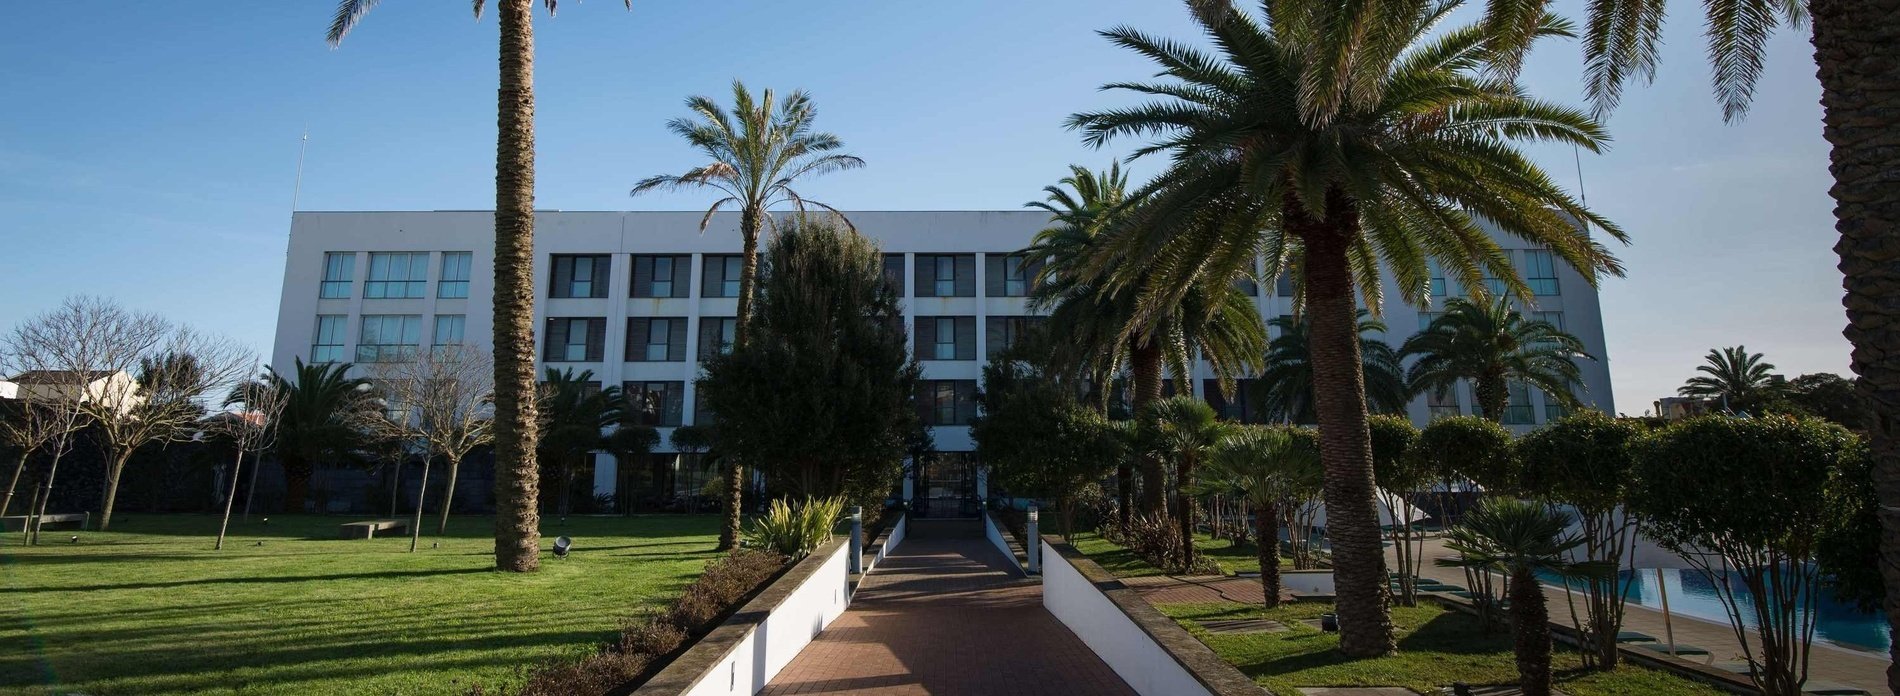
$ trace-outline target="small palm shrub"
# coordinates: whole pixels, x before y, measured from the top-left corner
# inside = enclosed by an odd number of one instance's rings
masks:
[[[807,555],[830,540],[835,526],[842,515],[845,502],[842,496],[818,499],[808,498],[801,505],[793,506],[782,499],[773,501],[765,513],[757,518],[746,536],[748,546],[774,552],[788,557],[799,558]]]
[[[1123,547],[1155,568],[1171,574],[1216,574],[1220,572],[1218,565],[1208,558],[1197,554],[1191,559],[1179,533],[1179,525],[1170,516],[1138,514],[1133,516],[1125,527],[1113,524],[1103,525],[1102,534],[1106,540]]]

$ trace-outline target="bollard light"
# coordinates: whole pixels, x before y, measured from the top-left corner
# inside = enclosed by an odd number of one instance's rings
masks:
[[[1026,572],[1030,575],[1039,575],[1041,563],[1041,546],[1039,528],[1039,508],[1032,504],[1027,509],[1026,537],[1025,542],[1028,562]]]
[[[567,536],[559,536],[554,540],[553,551],[554,555],[558,558],[565,559],[569,554],[572,547],[572,540]]]
[[[849,515],[850,527],[848,564],[848,573],[863,573],[862,563],[863,545],[862,506],[853,506]]]
[[[1039,521],[1039,511],[1038,507],[1034,505],[1030,505],[1027,509],[1027,519],[1032,522]]]

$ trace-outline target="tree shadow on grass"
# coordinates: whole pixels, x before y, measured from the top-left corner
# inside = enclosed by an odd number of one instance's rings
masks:
[[[1397,642],[1398,650],[1405,652],[1429,652],[1451,654],[1491,654],[1511,651],[1509,628],[1493,627],[1487,632],[1477,618],[1455,611],[1446,611],[1412,630]]]
[[[229,584],[288,584],[318,581],[405,578],[415,578],[450,575],[461,575],[496,572],[490,568],[450,569],[406,571],[388,571],[323,575],[241,577],[206,578],[189,580],[99,585],[72,585],[26,586],[0,588],[0,594],[51,591],[77,592],[88,591],[159,589],[204,585]]]

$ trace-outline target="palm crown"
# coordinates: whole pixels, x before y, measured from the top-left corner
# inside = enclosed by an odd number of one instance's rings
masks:
[[[1524,317],[1503,297],[1483,304],[1456,298],[1446,301],[1446,312],[1402,344],[1401,357],[1417,357],[1406,375],[1412,392],[1445,391],[1466,379],[1474,382],[1480,407],[1487,419],[1500,420],[1508,398],[1508,382],[1516,381],[1540,388],[1548,398],[1573,408],[1578,403],[1573,390],[1580,387],[1581,373],[1575,358],[1589,358],[1580,340],[1547,322]]]
[[[1316,418],[1313,403],[1314,372],[1310,354],[1310,339],[1306,322],[1290,317],[1275,317],[1268,325],[1280,329],[1280,336],[1270,341],[1266,360],[1267,366],[1252,383],[1249,397],[1263,411],[1268,419],[1311,424]],[[1360,310],[1357,328],[1364,373],[1366,397],[1372,410],[1382,412],[1396,412],[1404,409],[1410,397],[1398,353],[1378,336],[1387,330],[1383,322],[1371,318],[1366,310]]]
[[[1706,364],[1697,367],[1698,375],[1689,379],[1678,391],[1681,396],[1708,398],[1726,398],[1736,407],[1744,406],[1753,399],[1776,389],[1775,365],[1765,362],[1761,353],[1749,353],[1743,345],[1711,350],[1705,357]]]

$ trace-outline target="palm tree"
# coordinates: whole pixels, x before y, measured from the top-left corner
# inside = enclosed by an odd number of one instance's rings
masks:
[[[289,379],[267,367],[265,388],[252,387],[261,393],[265,390],[285,395],[277,427],[274,449],[286,476],[285,508],[293,513],[302,511],[311,475],[317,462],[347,456],[365,445],[366,425],[383,416],[376,404],[376,394],[367,379],[349,377],[350,363],[304,363],[297,358]]]
[[[621,390],[616,386],[598,387],[591,370],[584,370],[577,374],[572,369],[558,370],[547,368],[539,400],[542,459],[556,462],[562,479],[558,514],[564,517],[570,514],[574,472],[592,451],[607,447],[607,438],[601,433],[619,422],[621,413]]]
[[[1696,367],[1697,372],[1704,373],[1691,378],[1677,391],[1682,397],[1721,398],[1725,408],[1736,409],[1753,408],[1764,398],[1775,394],[1786,387],[1779,376],[1772,373],[1776,366],[1763,361],[1763,353],[1748,353],[1743,345],[1711,350],[1705,357],[1706,364]]]
[[[1325,494],[1338,588],[1342,652],[1356,657],[1383,654],[1393,647],[1372,472],[1361,356],[1354,331],[1355,293],[1379,307],[1381,261],[1396,276],[1400,297],[1417,307],[1427,300],[1429,258],[1472,287],[1490,270],[1515,296],[1530,297],[1505,254],[1476,220],[1482,216],[1506,234],[1550,249],[1594,283],[1601,274],[1622,272],[1618,263],[1576,220],[1623,240],[1621,229],[1579,204],[1517,148],[1518,141],[1546,141],[1597,150],[1607,141],[1601,125],[1581,111],[1533,99],[1508,80],[1498,78],[1487,51],[1495,35],[1480,25],[1438,30],[1437,23],[1461,4],[1450,1],[1399,6],[1392,3],[1263,2],[1264,19],[1230,9],[1203,23],[1218,54],[1122,27],[1105,33],[1112,41],[1159,62],[1165,82],[1108,85],[1161,98],[1131,107],[1074,115],[1069,122],[1097,146],[1126,135],[1155,137],[1136,156],[1167,152],[1173,164],[1146,193],[1146,203],[1110,233],[1116,242],[1090,265],[1106,269],[1117,258],[1142,258],[1142,312],[1169,307],[1202,276],[1228,277],[1263,254],[1272,268],[1296,267],[1312,335],[1315,406],[1328,476]],[[1314,17],[1342,10],[1391,13],[1390,21],[1354,23],[1350,41],[1335,44]],[[1540,14],[1536,36],[1568,34],[1562,21]],[[1127,288],[1133,279],[1124,271],[1115,284]]]
[[[1224,384],[1246,371],[1259,369],[1266,339],[1265,329],[1249,298],[1226,279],[1204,279],[1188,290],[1172,308],[1138,321],[1137,302],[1141,280],[1128,288],[1108,288],[1103,275],[1087,266],[1101,252],[1102,232],[1136,202],[1126,195],[1127,179],[1118,162],[1099,173],[1071,164],[1071,175],[1046,188],[1046,199],[1025,205],[1051,212],[1051,226],[1039,232],[1023,254],[1046,260],[1029,294],[1029,308],[1047,313],[1044,334],[1063,338],[1052,342],[1050,360],[1058,372],[1070,373],[1104,386],[1126,364],[1132,383],[1131,410],[1137,413],[1162,396],[1162,373],[1172,374],[1180,385],[1187,385],[1190,350],[1205,358]],[[1144,454],[1143,507],[1148,514],[1164,514],[1166,485],[1159,460]],[[1132,469],[1125,461],[1117,469],[1121,521],[1125,526],[1133,509]],[[1144,261],[1131,258],[1116,260],[1117,267],[1137,267]],[[1102,389],[1104,400],[1113,391]]]
[[[539,537],[536,392],[535,371],[533,250],[534,220],[534,124],[532,0],[496,0],[499,19],[499,75],[497,97],[496,197],[493,312],[495,497],[495,551],[497,567],[504,571],[529,572],[539,569]],[[327,42],[335,48],[379,0],[340,0],[327,33]],[[473,0],[473,12],[479,19],[487,0]],[[557,0],[542,0],[551,16]],[[630,11],[632,0],[622,0]]]
[[[817,111],[808,94],[798,89],[779,102],[770,88],[756,97],[737,79],[732,84],[734,103],[729,115],[707,96],[688,97],[686,105],[696,118],[674,118],[667,123],[668,127],[711,161],[679,175],[655,175],[638,182],[630,193],[635,196],[657,190],[712,188],[726,195],[710,205],[699,225],[703,233],[715,213],[730,204],[739,207],[743,254],[734,338],[735,347],[747,342],[758,269],[758,247],[761,234],[768,225],[776,232],[778,222],[767,212],[772,206],[788,203],[803,215],[811,206],[835,213],[855,233],[852,223],[833,207],[801,196],[791,185],[803,178],[863,167],[861,158],[837,152],[844,144],[836,135],[811,130]],[[718,547],[722,550],[734,547],[741,531],[737,505],[729,507]],[[735,464],[729,468],[730,487],[736,491],[743,487],[743,469]]]
[[[617,489],[623,514],[633,514],[632,472],[636,461],[646,457],[659,442],[660,436],[654,428],[633,422],[629,416],[631,409],[623,405],[620,415],[620,421],[612,432],[604,438],[603,447],[615,457],[618,480]],[[623,391],[622,398],[627,398]]]
[[[1280,330],[1280,336],[1270,341],[1266,358],[1267,367],[1250,384],[1249,397],[1268,419],[1303,424],[1314,424],[1313,370],[1306,322],[1290,317],[1276,317],[1267,324]],[[1410,397],[1397,351],[1379,337],[1387,330],[1384,323],[1371,317],[1367,310],[1359,310],[1357,326],[1368,407],[1372,412],[1391,413],[1403,411]]]
[[[1195,558],[1194,540],[1195,518],[1193,490],[1197,465],[1209,459],[1216,444],[1227,433],[1227,427],[1207,403],[1193,396],[1177,396],[1149,403],[1138,415],[1140,438],[1148,450],[1159,458],[1172,461],[1175,466],[1176,511],[1185,566],[1192,568]]]
[[[1500,572],[1508,577],[1515,655],[1524,696],[1549,696],[1551,692],[1551,643],[1548,613],[1540,574],[1564,577],[1602,577],[1615,572],[1615,565],[1598,561],[1572,562],[1567,560],[1584,539],[1564,534],[1572,519],[1569,513],[1535,503],[1497,497],[1489,498],[1467,514],[1461,523],[1446,532],[1445,547],[1460,557],[1437,559],[1439,566],[1467,568],[1480,572]]]
[[[1245,499],[1251,507],[1255,520],[1262,588],[1266,607],[1273,608],[1279,605],[1281,586],[1279,567],[1279,517],[1283,507],[1301,504],[1318,495],[1322,482],[1322,470],[1311,437],[1303,437],[1294,428],[1266,426],[1233,426],[1216,444],[1198,490],[1204,493],[1228,493]]]
[[[1483,415],[1496,423],[1502,420],[1508,399],[1511,381],[1532,385],[1568,408],[1579,404],[1573,390],[1582,383],[1575,357],[1589,358],[1580,340],[1545,321],[1526,318],[1502,296],[1483,304],[1458,298],[1447,300],[1445,313],[1403,343],[1400,358],[1417,358],[1406,375],[1411,393],[1448,390],[1464,379],[1474,383],[1477,402]]]

